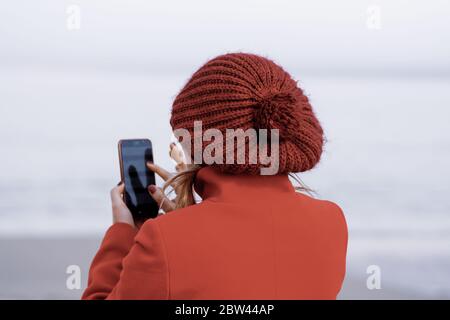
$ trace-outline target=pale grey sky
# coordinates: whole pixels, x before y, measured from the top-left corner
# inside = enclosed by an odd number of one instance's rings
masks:
[[[372,72],[450,74],[450,1],[391,0],[299,1],[230,0],[225,2],[201,0],[184,1],[104,0],[13,0],[0,3],[0,65],[27,67],[31,66],[59,68],[94,68],[108,70],[167,72],[189,72],[210,58],[220,53],[232,51],[247,51],[259,53],[273,58],[293,70],[327,73],[342,72]],[[81,30],[69,31],[66,27],[67,14],[66,7],[73,3],[81,8]],[[376,5],[380,10],[380,30],[367,28],[368,7]]]

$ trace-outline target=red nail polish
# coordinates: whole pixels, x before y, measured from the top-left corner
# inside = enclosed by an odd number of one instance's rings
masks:
[[[155,193],[157,189],[156,190],[156,186],[152,185],[149,186],[149,190],[153,195],[154,191]]]

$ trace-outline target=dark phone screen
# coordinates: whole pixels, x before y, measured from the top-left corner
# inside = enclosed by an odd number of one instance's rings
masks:
[[[155,184],[155,176],[153,172],[149,170],[146,166],[147,161],[153,162],[153,154],[151,142],[146,139],[139,139],[135,140],[121,140],[122,171],[122,175],[125,185],[125,202],[136,220],[156,217],[159,209],[157,204],[149,194],[147,188],[151,184]]]

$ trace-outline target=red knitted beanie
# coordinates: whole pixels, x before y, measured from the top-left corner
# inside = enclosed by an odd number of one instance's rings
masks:
[[[321,157],[323,142],[323,131],[317,119],[307,98],[289,74],[271,60],[253,54],[237,53],[232,53],[219,56],[209,61],[197,71],[193,75],[175,99],[172,110],[171,123],[173,129],[186,129],[193,134],[194,121],[202,121],[203,130],[215,128],[221,131],[225,135],[226,129],[279,129],[279,168],[278,173],[301,172],[312,169]],[[261,163],[249,164],[247,156],[246,164],[213,164],[223,172],[258,174]]]

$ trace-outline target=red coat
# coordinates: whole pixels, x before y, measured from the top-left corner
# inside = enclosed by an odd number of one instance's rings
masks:
[[[295,192],[287,176],[236,176],[220,174],[210,167],[201,169],[197,176],[196,191],[204,198],[202,203],[162,215],[145,223],[139,231],[127,224],[117,223],[110,227],[91,266],[87,288],[83,295],[83,299],[335,299],[341,288],[345,273],[347,238],[346,222],[341,210],[335,203],[315,199]]]

